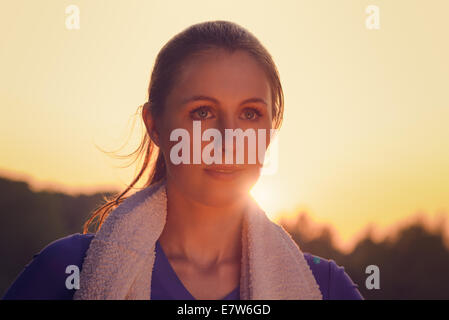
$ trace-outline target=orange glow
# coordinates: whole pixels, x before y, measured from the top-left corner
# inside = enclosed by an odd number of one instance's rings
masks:
[[[224,19],[237,22],[255,34],[271,53],[280,73],[285,95],[285,113],[279,139],[279,170],[274,175],[262,177],[251,192],[273,221],[306,210],[316,222],[330,224],[338,233],[340,243],[348,243],[371,223],[384,230],[420,211],[432,217],[449,212],[449,96],[446,91],[449,80],[449,42],[441,40],[447,38],[449,1],[437,1],[430,7],[419,1],[401,0],[381,2],[381,29],[368,31],[365,26],[365,7],[373,1],[283,1],[279,2],[235,1],[218,2],[202,1],[170,3],[162,1],[117,1],[104,6],[104,2],[79,0],[81,22],[79,30],[67,30],[65,26],[65,8],[73,2],[45,0],[40,1],[9,1],[2,6],[3,16],[0,22],[2,45],[0,52],[0,106],[1,172],[24,174],[37,188],[50,187],[72,193],[105,189],[123,189],[133,176],[134,168],[122,169],[96,148],[96,144],[107,150],[122,146],[131,130],[130,122],[138,106],[145,102],[150,72],[157,53],[169,38],[193,23],[208,20]],[[136,127],[129,141],[129,151],[138,145],[142,128]]]

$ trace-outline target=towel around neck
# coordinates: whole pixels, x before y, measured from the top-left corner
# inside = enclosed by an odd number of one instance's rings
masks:
[[[149,300],[151,296],[151,277],[155,259],[155,245],[162,232],[166,222],[167,208],[166,179],[164,179],[130,196],[109,214],[91,242],[82,266],[80,277],[80,289],[75,292],[74,299],[123,300],[121,299]],[[240,288],[240,300],[322,300],[322,294],[302,251],[283,227],[271,221],[252,198],[248,197],[250,203],[244,215],[242,231],[242,250]]]

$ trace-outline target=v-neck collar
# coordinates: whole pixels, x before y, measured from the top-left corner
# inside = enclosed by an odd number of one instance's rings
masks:
[[[161,276],[163,273],[163,278],[160,283],[163,283],[165,288],[166,287],[170,288],[170,294],[174,300],[197,300],[188,290],[184,285],[177,275],[170,263],[161,246],[158,239],[156,242],[156,258],[155,263],[157,267],[155,267],[161,271]],[[235,299],[239,292],[240,286],[238,285],[235,289],[230,292],[223,298],[220,300],[230,300]]]

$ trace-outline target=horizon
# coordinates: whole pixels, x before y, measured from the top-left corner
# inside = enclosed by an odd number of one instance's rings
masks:
[[[312,227],[312,230],[302,230],[312,238],[319,236],[321,231],[327,229],[331,232],[333,244],[337,250],[345,254],[349,254],[361,240],[368,238],[377,243],[387,241],[391,241],[404,229],[412,225],[420,225],[427,231],[434,234],[442,230],[443,241],[449,251],[449,213],[443,211],[434,217],[425,212],[415,212],[404,218],[396,221],[390,225],[383,227],[376,225],[375,222],[369,222],[350,236],[349,239],[344,240],[341,236],[340,231],[330,223],[316,221],[309,211],[303,208],[298,207],[290,212],[265,213],[271,220],[279,224],[293,226],[301,216],[305,215],[308,220],[308,226]],[[115,193],[123,190],[112,187],[110,188],[95,188],[90,190],[73,188],[56,183],[44,183],[36,181],[32,179],[26,179],[26,175],[8,173],[0,168],[0,179],[2,178],[17,182],[25,182],[32,192],[49,192],[60,193],[75,197],[83,195],[91,196],[97,194],[101,194],[109,192]]]

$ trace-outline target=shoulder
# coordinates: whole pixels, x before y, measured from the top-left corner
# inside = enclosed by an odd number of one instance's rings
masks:
[[[40,265],[48,270],[59,271],[60,268],[70,265],[76,265],[81,268],[86,252],[95,234],[82,234],[76,233],[56,240],[52,242],[45,247],[38,253],[33,256],[32,264]]]
[[[6,293],[3,299],[72,299],[74,291],[74,289],[68,290],[65,285],[67,277],[72,273],[75,265],[80,271],[86,252],[95,234],[82,234],[76,233],[63,238],[57,239],[46,246],[32,258],[15,280]]]
[[[319,286],[324,300],[362,300],[363,298],[358,289],[358,285],[352,281],[352,280],[346,272],[343,266],[339,266],[334,260],[325,258],[305,252],[304,251],[304,256]]]
[[[96,234],[84,234],[76,233],[56,240],[52,242],[42,249],[37,255],[48,257],[64,257],[70,260],[77,260],[80,258],[82,258],[89,246],[91,241]]]

